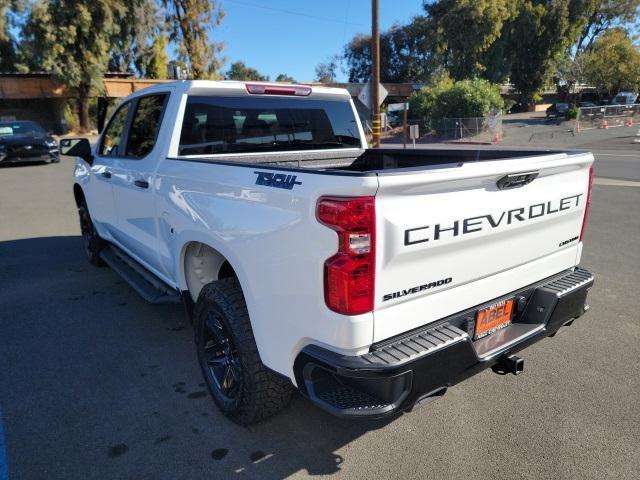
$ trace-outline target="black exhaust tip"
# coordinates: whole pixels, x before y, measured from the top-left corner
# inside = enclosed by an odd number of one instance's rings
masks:
[[[524,369],[524,359],[521,358],[515,355],[503,355],[498,361],[492,368],[493,372],[501,375],[505,375],[509,373],[516,375],[523,373]]]

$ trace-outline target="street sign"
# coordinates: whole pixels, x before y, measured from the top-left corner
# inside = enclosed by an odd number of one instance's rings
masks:
[[[388,104],[386,109],[390,112],[398,111],[409,110],[409,103],[396,103],[392,104]]]
[[[372,101],[371,86],[371,82],[367,82],[359,94],[358,98],[369,110],[373,109]],[[388,93],[388,92],[381,83],[379,85],[379,100],[381,105],[386,98]]]

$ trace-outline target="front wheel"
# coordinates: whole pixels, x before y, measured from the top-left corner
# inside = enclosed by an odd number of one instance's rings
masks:
[[[292,391],[292,386],[289,380],[266,368],[260,359],[251,327],[249,316],[239,282],[235,277],[213,282],[203,287],[196,304],[194,315],[198,359],[210,392],[215,402],[224,415],[242,425],[249,425],[276,414],[288,404]]]
[[[96,266],[104,266],[105,264],[100,255],[100,251],[104,248],[105,242],[98,234],[89,213],[86,203],[83,202],[78,209],[83,244],[85,253],[90,263]]]

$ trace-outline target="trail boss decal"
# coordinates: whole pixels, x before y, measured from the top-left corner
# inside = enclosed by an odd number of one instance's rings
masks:
[[[576,236],[559,243],[559,247],[561,247],[568,244],[573,242],[579,239],[579,238],[580,237]]]
[[[508,225],[533,219],[567,210],[578,208],[583,193],[562,198],[558,200],[545,202],[503,211],[498,214],[486,214],[453,221],[453,223],[428,225],[406,230],[404,237],[405,246],[431,241],[439,241],[443,236],[456,237]]]
[[[296,184],[301,186],[302,182],[296,181],[297,177],[296,175],[285,174],[269,172],[264,172],[256,171],[253,173],[257,175],[257,177],[255,184],[270,187],[292,190]]]
[[[383,295],[383,302],[389,300],[403,297],[407,295],[415,294],[426,290],[448,284],[452,282],[452,277],[447,278],[414,287],[400,291],[395,292]]]

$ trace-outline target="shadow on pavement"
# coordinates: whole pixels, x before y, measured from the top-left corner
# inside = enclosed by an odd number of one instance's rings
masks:
[[[296,394],[289,408],[278,416],[250,428],[238,427],[220,414],[208,395],[196,361],[192,333],[180,306],[154,306],[144,303],[112,270],[90,266],[83,257],[80,236],[67,236],[24,239],[0,242],[0,302],[3,312],[0,328],[0,405],[4,415],[8,460],[12,478],[29,479],[54,478],[284,478],[296,472],[314,475],[337,473],[344,459],[337,451],[371,430],[383,427],[388,422],[354,423],[339,420],[312,406],[307,400]]]

